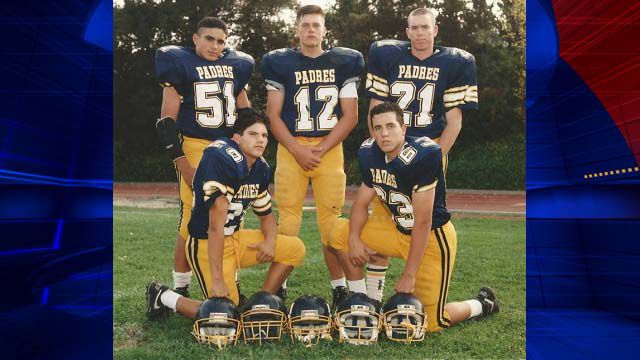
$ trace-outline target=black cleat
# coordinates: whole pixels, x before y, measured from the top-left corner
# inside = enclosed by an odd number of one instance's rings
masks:
[[[287,288],[281,287],[280,288],[276,294],[276,295],[282,299],[284,303],[286,303],[287,293]]]
[[[496,298],[495,292],[492,288],[487,286],[484,286],[479,289],[479,292],[476,298],[482,305],[482,315],[477,318],[482,318],[487,317],[493,314],[497,314],[500,310],[500,305]]]
[[[341,302],[348,296],[349,292],[346,286],[338,286],[332,290],[333,299],[332,304],[332,309],[336,309]]]
[[[156,320],[164,318],[172,311],[163,304],[160,299],[161,295],[170,288],[157,282],[150,282],[147,286],[146,292],[147,308],[146,312],[148,320]]]
[[[190,294],[188,289],[189,285],[187,285],[183,287],[178,287],[173,290],[173,291],[182,296],[188,298],[190,298]]]

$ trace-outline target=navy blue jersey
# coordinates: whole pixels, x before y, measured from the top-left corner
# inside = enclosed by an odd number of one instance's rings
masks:
[[[378,147],[373,138],[366,139],[359,148],[358,156],[363,182],[367,187],[373,187],[382,201],[392,214],[395,223],[398,230],[405,234],[411,234],[414,222],[412,196],[414,192],[426,191],[435,187],[435,197],[432,221],[432,228],[441,227],[449,221],[450,215],[446,208],[445,195],[445,181],[442,166],[442,156],[440,146],[428,137],[413,138],[408,136],[403,149],[395,159],[387,163],[385,153]]]
[[[446,124],[445,112],[457,107],[464,110],[478,108],[478,102],[475,59],[472,54],[460,49],[436,46],[433,55],[423,60],[419,60],[411,54],[410,42],[405,41],[383,40],[375,42],[371,45],[368,60],[369,64],[366,85],[367,96],[378,100],[397,102],[404,111],[404,122],[408,125],[407,135],[416,137],[427,136],[434,139],[440,136]]]
[[[156,51],[155,65],[156,76],[161,85],[174,87],[182,98],[177,121],[178,130],[184,135],[191,137],[212,140],[222,137],[231,137],[231,129],[237,117],[236,104],[236,98],[245,87],[249,81],[255,60],[250,55],[230,49],[225,49],[221,57],[215,61],[209,61],[197,55],[193,48],[174,46],[165,46]]]
[[[193,197],[194,201],[191,219],[188,226],[190,235],[195,238],[202,239],[207,238],[209,223],[209,211],[218,196],[226,196],[229,202],[229,207],[227,219],[224,230],[224,235],[231,235],[236,232],[249,206],[252,206],[255,213],[261,216],[271,213],[271,198],[268,191],[271,173],[269,166],[264,158],[257,159],[250,170],[236,142],[227,138],[223,138],[215,141],[205,149],[195,174],[193,184]]]
[[[342,115],[339,98],[344,97],[357,97],[357,88],[361,77],[364,71],[364,60],[362,54],[358,51],[346,48],[337,47],[325,51],[320,57],[312,58],[303,55],[299,49],[281,49],[269,52],[261,59],[261,71],[268,90],[279,90],[285,92],[285,98],[281,114],[282,119],[293,136],[318,137],[327,135],[336,124]]]

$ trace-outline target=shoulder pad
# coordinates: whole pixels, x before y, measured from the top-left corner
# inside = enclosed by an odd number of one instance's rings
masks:
[[[285,66],[289,64],[293,64],[296,60],[295,53],[292,49],[286,48],[274,50],[266,54],[262,57],[262,62],[272,63],[276,63],[280,66]]]
[[[190,52],[189,49],[182,46],[168,45],[169,46],[164,46],[157,49],[156,53],[159,57],[160,56],[164,54],[174,57],[178,57],[182,56],[189,55],[191,54],[191,50]]]
[[[446,55],[454,59],[465,61],[475,61],[475,60],[474,56],[470,53],[464,50],[458,48],[452,47],[441,47],[441,51],[442,49]]]
[[[237,50],[229,49],[229,57],[246,61],[252,64],[252,65],[256,63],[255,62],[254,58],[250,55],[244,52]]]
[[[335,47],[330,50],[329,55],[330,61],[335,64],[346,64],[354,61],[358,59],[358,58],[362,58],[362,54],[358,51],[353,49],[342,47]]]
[[[389,51],[407,50],[410,44],[408,41],[404,41],[391,39],[384,40],[380,40],[375,42],[371,44],[371,50],[382,49]]]

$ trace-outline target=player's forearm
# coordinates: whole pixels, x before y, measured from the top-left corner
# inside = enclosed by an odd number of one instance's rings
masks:
[[[417,272],[427,247],[428,238],[430,233],[431,221],[427,221],[418,224],[414,224],[412,231],[408,257],[404,269],[404,273],[411,276],[415,276]]]
[[[462,113],[460,109],[454,109],[446,112],[446,125],[442,133],[438,142],[441,147],[443,155],[446,155],[450,151],[454,144],[461,130],[462,124]]]
[[[239,109],[247,108],[251,107],[250,100],[249,102],[248,96],[245,90],[243,90],[238,96],[236,100],[236,108]]]
[[[260,227],[265,239],[265,241],[270,242],[275,242],[277,234],[277,225],[273,214],[269,214],[264,216],[260,216]]]
[[[343,141],[351,132],[355,128],[357,124],[357,114],[353,114],[345,115],[340,119],[336,125],[331,131],[322,141],[319,146],[321,146],[324,150],[325,153]]]
[[[279,115],[269,114],[269,119],[272,133],[278,142],[284,146],[289,152],[293,152],[293,151],[298,144],[293,136],[292,136],[281,117]]]
[[[359,203],[357,200],[352,206],[349,223],[350,227],[350,237],[354,236],[359,238],[362,230],[368,219],[368,212],[367,205],[369,204]]]
[[[223,281],[223,265],[222,267],[224,248],[224,227],[215,225],[209,228],[208,235],[208,253],[211,276],[213,281]]]

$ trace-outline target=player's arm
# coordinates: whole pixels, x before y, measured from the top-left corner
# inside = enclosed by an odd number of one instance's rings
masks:
[[[226,222],[229,203],[226,197],[222,195],[217,197],[209,210],[208,246],[208,253],[211,276],[211,296],[218,297],[229,296],[229,291],[224,281],[223,268],[224,240],[225,242],[224,227]]]
[[[372,137],[373,137],[373,131],[371,126],[370,117],[371,109],[377,105],[382,103],[383,101],[372,97],[371,99],[370,97],[369,110],[367,116],[367,125],[369,132],[369,136]]]
[[[295,158],[298,163],[305,171],[312,170],[320,164],[320,156],[312,152],[320,149],[317,147],[308,147],[299,144],[291,134],[285,124],[281,116],[282,109],[284,102],[285,95],[284,91],[278,90],[269,90],[267,94],[267,115],[269,119],[271,131],[279,143],[283,145]]]
[[[257,250],[256,258],[260,262],[267,262],[272,261],[275,254],[275,249],[277,233],[277,224],[273,212],[263,216],[259,216],[261,231],[264,237],[264,242],[257,244],[250,244],[248,249]]]
[[[395,288],[398,293],[413,293],[417,271],[424,255],[431,230],[433,207],[435,196],[435,185],[429,189],[424,191],[414,192],[412,196],[412,201],[414,220],[414,225],[412,230],[408,257],[402,274],[397,283]]]
[[[161,143],[165,148],[171,147],[171,154],[174,158],[173,162],[182,175],[190,189],[192,186],[193,178],[195,174],[195,168],[191,167],[183,153],[179,143],[175,122],[178,116],[181,102],[181,97],[173,86],[167,86],[163,88],[163,95],[160,119],[156,125]],[[162,121],[173,121],[174,123],[170,126],[158,124]],[[158,127],[159,125],[164,126],[164,130]]]
[[[350,98],[340,98],[340,104],[342,111],[342,116],[328,135],[326,135],[319,145],[320,148],[319,155],[323,156],[324,154],[343,141],[355,127],[357,125],[358,117],[358,98],[348,97]]]
[[[349,241],[349,256],[351,263],[355,266],[364,266],[369,260],[369,255],[375,254],[362,242],[360,236],[361,232],[368,219],[368,206],[376,195],[375,190],[362,183],[357,194],[351,209],[350,218]]]
[[[246,90],[243,89],[237,97],[236,100],[236,108],[239,109],[250,108],[251,105],[247,95]]]
[[[442,150],[443,155],[447,154],[453,146],[461,130],[462,124],[462,110],[456,107],[446,112],[445,115],[446,124],[438,142]]]

